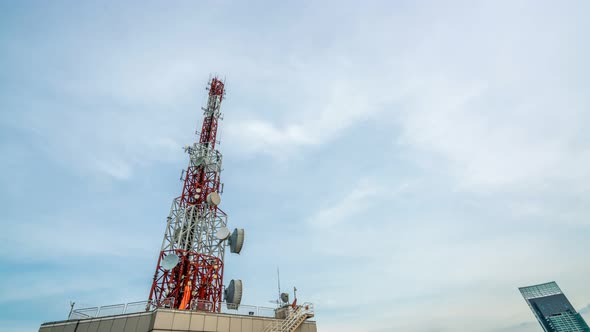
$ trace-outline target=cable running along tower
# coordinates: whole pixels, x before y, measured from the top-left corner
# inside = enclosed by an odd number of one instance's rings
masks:
[[[229,246],[231,252],[239,254],[243,245],[244,229],[235,229],[231,234],[227,226],[227,215],[219,207],[223,185],[220,180],[220,174],[222,170],[222,154],[215,149],[217,131],[221,115],[220,106],[225,94],[225,84],[214,76],[208,84],[208,98],[206,106],[202,108],[204,112],[204,118],[198,142],[184,148],[189,156],[189,165],[182,173],[183,186],[181,195],[173,200],[149,297],[151,307],[162,307],[220,312],[222,300],[226,301],[229,308],[234,309],[240,304],[242,292],[242,280],[232,280],[224,292],[223,279],[225,246]]]

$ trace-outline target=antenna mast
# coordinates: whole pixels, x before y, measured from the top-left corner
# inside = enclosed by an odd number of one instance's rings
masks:
[[[278,294],[277,303],[280,307],[281,292],[280,285],[280,277],[279,268],[277,265],[277,276],[278,290]]]
[[[161,249],[149,296],[152,307],[166,307],[178,309],[196,309],[220,313],[222,298],[225,246],[229,244],[233,253],[240,253],[244,238],[244,229],[236,229],[231,235],[227,227],[227,215],[218,206],[220,202],[220,174],[222,170],[222,154],[215,149],[218,126],[221,115],[220,106],[225,94],[225,84],[215,76],[208,84],[208,98],[206,106],[202,108],[204,112],[204,118],[199,136],[199,141],[184,149],[189,155],[189,164],[184,174],[182,195],[174,199],[168,218]],[[227,303],[237,300],[238,306],[242,295],[241,280],[237,290],[232,287],[232,297]],[[239,299],[234,295],[239,293]]]

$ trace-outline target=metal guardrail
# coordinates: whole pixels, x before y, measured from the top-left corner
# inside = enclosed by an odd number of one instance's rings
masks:
[[[75,309],[72,310],[68,318],[68,320],[82,319],[108,316],[132,313],[138,313],[147,311],[146,309],[148,306],[149,301],[141,301],[137,302],[133,302],[125,304],[120,304],[110,305],[95,307]]]
[[[275,308],[266,307],[249,305],[240,305],[235,309],[228,309],[226,303],[222,303],[221,312],[225,314],[240,315],[251,316],[264,317],[275,318]]]
[[[73,309],[69,315],[68,320],[72,320],[92,318],[101,317],[124,314],[145,312],[154,310],[149,305],[150,301],[140,301],[124,304],[118,304],[85,308]],[[248,316],[266,317],[273,318],[275,317],[275,308],[249,305],[240,305],[237,307],[230,305],[228,309],[227,303],[223,302],[221,305],[221,313],[224,314]],[[209,312],[211,307],[211,303],[205,303],[200,301],[191,303],[191,307],[190,311],[202,311]]]

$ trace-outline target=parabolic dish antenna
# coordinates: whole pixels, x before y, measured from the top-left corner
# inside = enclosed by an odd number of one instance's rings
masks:
[[[170,270],[174,268],[178,263],[179,261],[179,257],[175,254],[172,253],[164,257],[161,264],[162,268],[166,270]]]
[[[220,195],[216,192],[212,192],[207,195],[207,203],[210,205],[218,206],[220,203],[221,199]]]
[[[287,293],[281,293],[281,301],[284,303],[288,303],[289,301],[289,294]]]
[[[245,233],[243,229],[234,229],[233,233],[232,234],[229,239],[230,251],[233,253],[237,253],[238,255],[241,251],[243,246]]]
[[[237,310],[241,302],[242,296],[243,285],[241,280],[237,279],[235,280],[231,280],[229,286],[225,290],[224,294],[225,296],[225,300],[227,304],[227,308]]]
[[[230,230],[226,227],[221,227],[216,233],[216,237],[221,241],[225,240],[231,235]]]

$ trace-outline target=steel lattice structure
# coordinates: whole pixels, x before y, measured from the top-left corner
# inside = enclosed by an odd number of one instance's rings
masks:
[[[220,312],[222,299],[225,243],[216,236],[217,232],[227,224],[227,215],[217,206],[220,201],[220,173],[222,169],[222,154],[215,149],[217,129],[221,114],[220,108],[225,92],[224,82],[214,76],[208,86],[208,102],[202,109],[205,113],[198,143],[185,147],[185,151],[189,154],[189,166],[183,173],[184,182],[181,196],[174,199],[169,215],[162,245],[149,297],[151,305],[155,307],[168,307],[180,309],[197,309],[215,312]],[[172,268],[163,267],[163,259],[172,253],[179,257],[178,263]],[[189,300],[187,305],[187,295]]]

